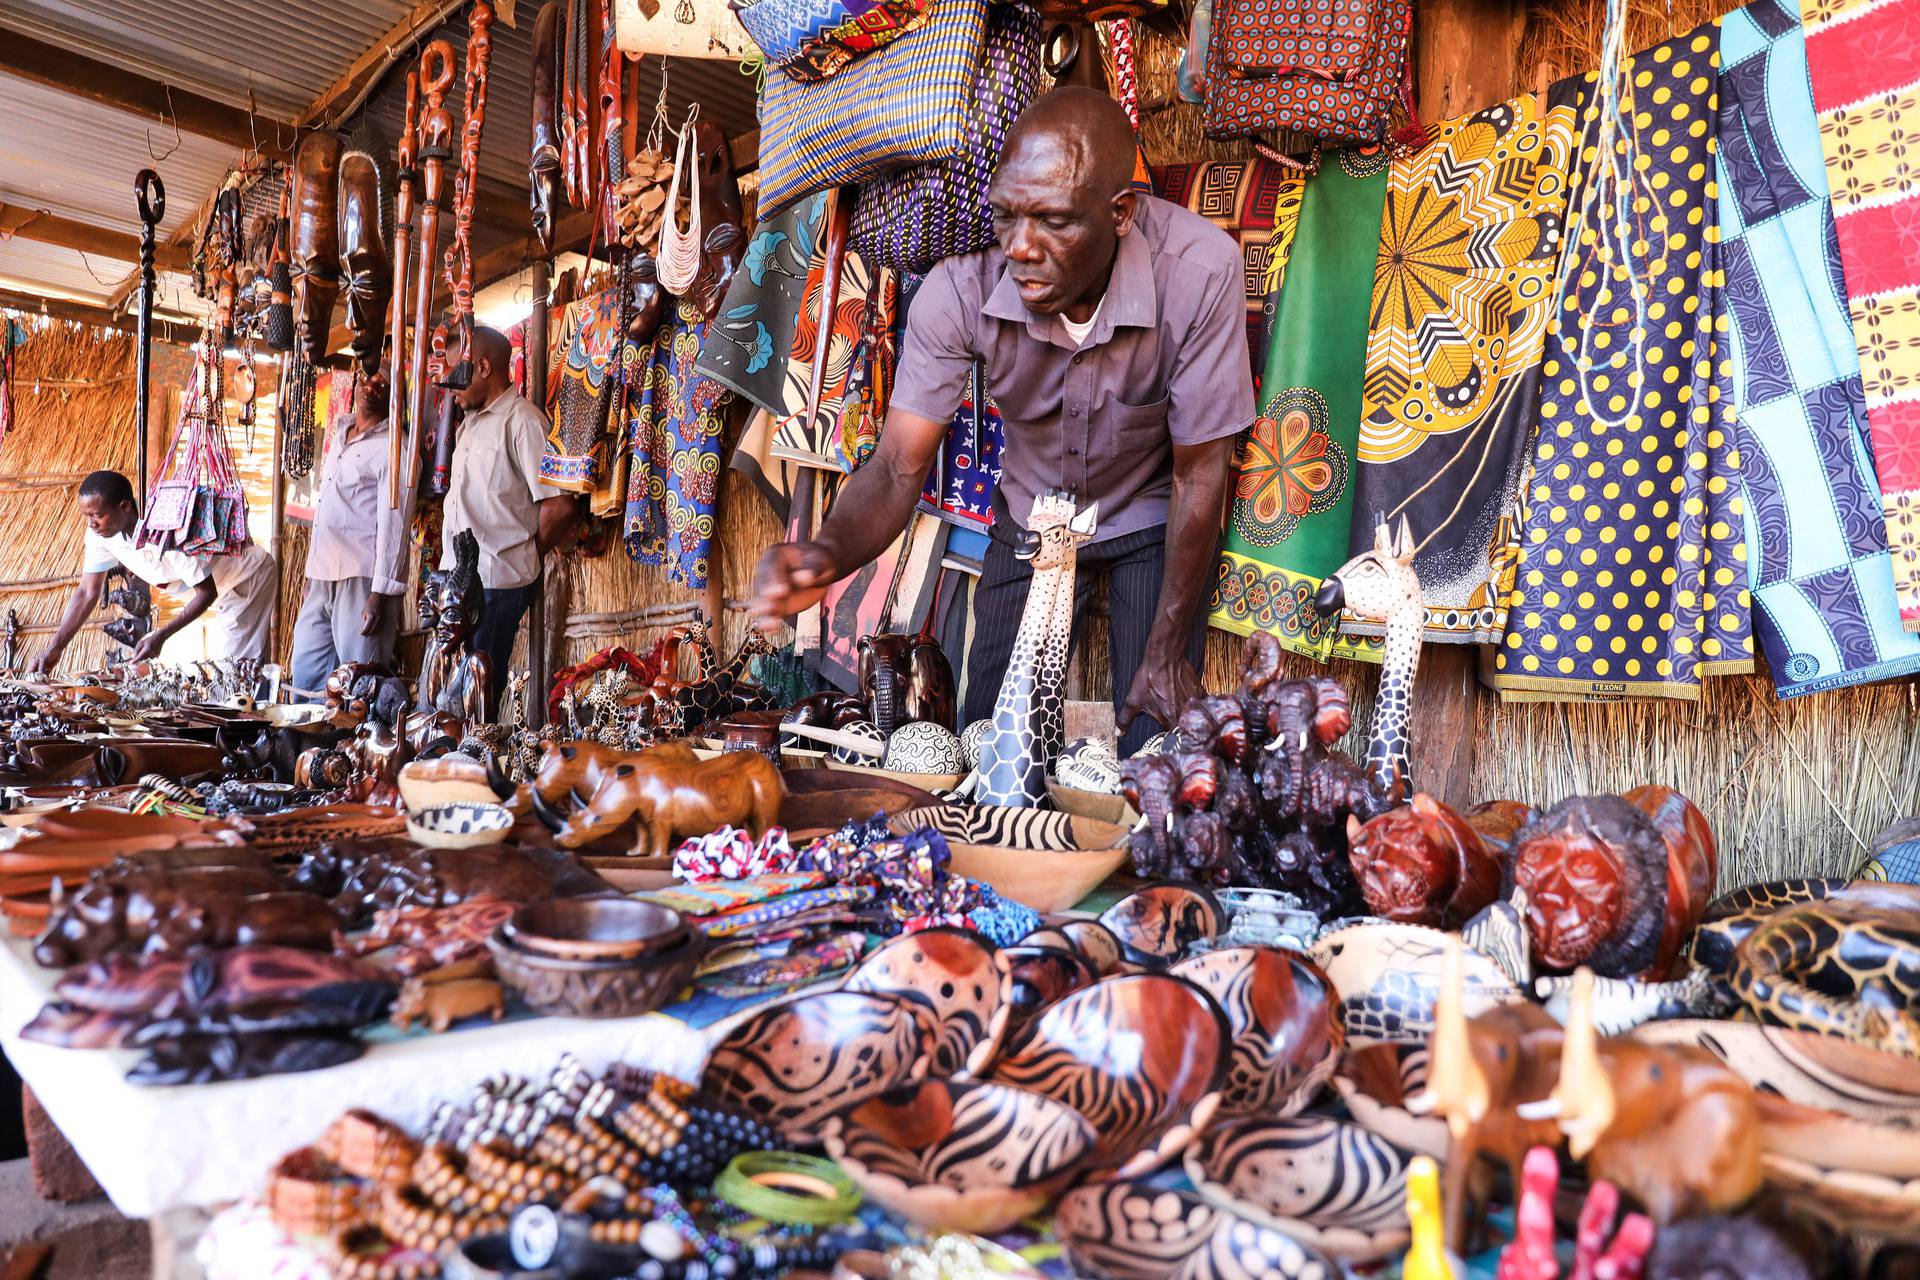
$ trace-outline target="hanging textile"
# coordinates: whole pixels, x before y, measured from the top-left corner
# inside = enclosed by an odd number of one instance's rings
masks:
[[[995,402],[985,389],[982,365],[976,360],[968,390],[954,416],[923,491],[918,508],[960,527],[985,530],[993,524],[993,500],[1001,474],[1005,427]]]
[[[1153,186],[1163,198],[1199,214],[1235,238],[1241,249],[1246,275],[1247,332],[1254,374],[1259,375],[1265,362],[1270,314],[1269,301],[1278,291],[1299,223],[1306,184],[1305,173],[1256,157],[1246,161],[1179,164],[1152,169]]]
[[[1920,632],[1920,239],[1920,168],[1913,149],[1915,121],[1920,119],[1920,0],[1822,0],[1805,19],[1806,54],[1831,192],[1831,199],[1882,497],[1898,606],[1905,629]]]
[[[618,424],[600,416],[601,392],[619,333],[620,297],[618,288],[605,289],[576,300],[567,308],[552,347],[556,354],[547,384],[549,432],[540,467],[540,482],[568,492],[591,493],[603,482],[611,466]]]
[[[858,643],[862,637],[883,632],[918,632],[932,606],[940,576],[942,553],[949,525],[927,514],[918,511],[888,549],[873,561],[829,589],[823,602],[812,611],[818,618],[817,644],[805,628],[800,637],[809,665],[836,686],[847,691],[858,687]]]
[[[624,539],[629,555],[639,563],[665,566],[667,579],[697,592],[707,586],[720,471],[720,449],[728,391],[694,370],[707,325],[692,305],[682,302],[654,339],[644,369],[628,392],[628,437],[631,454],[631,475],[626,501]]]
[[[1841,281],[1827,178],[1805,65],[1806,48],[1796,0],[1760,0],[1724,19],[1721,35],[1719,211],[1727,304],[1733,324],[1733,387],[1746,514],[1747,561],[1758,638],[1781,698],[1885,679],[1920,669],[1920,637],[1901,630],[1860,377],[1859,355]]]
[[[711,325],[696,367],[698,371],[771,413],[785,413],[786,364],[800,318],[803,299],[830,192],[807,199],[760,225],[749,241],[741,265],[734,275],[720,309]]]
[[[1571,194],[1557,305],[1544,356],[1533,471],[1524,492],[1522,558],[1494,678],[1508,699],[1696,698],[1704,675],[1752,669],[1752,642],[1727,356],[1717,336],[1725,321],[1711,174],[1718,111],[1714,67],[1717,20],[1622,61],[1617,147],[1602,146],[1597,73],[1589,73],[1581,87],[1582,152],[1601,156],[1583,165]]]
[[[1324,658],[1330,653],[1337,630],[1311,606],[1322,578],[1346,562],[1368,325],[1366,300],[1373,277],[1387,177],[1387,154],[1383,148],[1332,154],[1308,182],[1266,349],[1259,394],[1260,415],[1239,442],[1232,504],[1210,610],[1212,625],[1239,634],[1269,630],[1291,651]]]
[[[785,371],[784,415],[776,423],[771,455],[807,465],[851,473],[876,447],[891,377],[894,350],[893,327],[896,287],[893,273],[875,274],[860,256],[848,250],[843,259],[839,291],[826,344],[827,369],[817,410],[810,419],[806,410],[819,342],[817,311],[824,275],[824,255],[815,256]]]
[[[1501,637],[1518,556],[1518,506],[1538,404],[1539,367],[1552,301],[1576,122],[1572,82],[1545,105],[1532,93],[1435,127],[1429,145],[1391,163],[1373,285],[1349,551],[1372,547],[1377,519],[1407,520],[1419,549],[1415,563],[1426,601],[1428,642],[1495,643]],[[1385,635],[1383,626],[1346,620],[1343,635]]]

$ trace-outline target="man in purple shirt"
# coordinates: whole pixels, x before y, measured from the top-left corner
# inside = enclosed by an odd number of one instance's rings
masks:
[[[1012,552],[1036,493],[1059,486],[1100,507],[1095,540],[1080,549],[1076,632],[1100,571],[1109,577],[1114,693],[1124,756],[1160,725],[1170,725],[1201,687],[1197,667],[1235,436],[1254,420],[1254,402],[1245,344],[1243,266],[1233,239],[1193,213],[1132,189],[1135,137],[1121,106],[1096,90],[1067,87],[1042,96],[1014,125],[990,189],[998,247],[937,263],[914,299],[879,448],[843,489],[814,540],[770,547],[756,569],[754,610],[764,628],[817,603],[830,585],[877,557],[905,526],[978,360],[1005,424],[1003,472],[990,548],[976,594],[965,720],[990,716],[1028,589],[1030,571]]]

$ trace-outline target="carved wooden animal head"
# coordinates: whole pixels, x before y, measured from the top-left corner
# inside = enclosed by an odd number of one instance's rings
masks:
[[[1385,622],[1410,610],[1416,613],[1422,608],[1422,593],[1412,562],[1417,547],[1405,516],[1394,531],[1383,521],[1377,525],[1374,548],[1354,557],[1325,579],[1315,599],[1315,610],[1328,617],[1346,609],[1364,621]]]
[[[1049,490],[1036,497],[1026,530],[1015,553],[1019,558],[1030,561],[1034,572],[1056,569],[1070,562],[1079,547],[1092,538],[1097,528],[1098,502],[1079,512],[1074,496],[1062,490]]]

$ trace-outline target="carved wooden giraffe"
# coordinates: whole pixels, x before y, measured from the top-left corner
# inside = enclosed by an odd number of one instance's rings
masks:
[[[1098,503],[1078,512],[1072,495],[1053,489],[1036,497],[1017,556],[1031,561],[1033,572],[1027,600],[988,730],[982,739],[978,766],[967,784],[976,803],[1020,807],[1044,807],[1048,802],[1046,778],[1053,761],[1064,747],[1064,679],[1071,636],[1078,548],[1092,537],[1097,526]]]
[[[1384,663],[1366,755],[1367,770],[1389,805],[1399,805],[1411,791],[1408,754],[1411,693],[1420,655],[1425,618],[1423,593],[1412,563],[1416,545],[1404,516],[1394,533],[1383,520],[1377,525],[1374,548],[1354,557],[1325,579],[1314,603],[1321,615],[1334,617],[1344,608],[1364,621],[1386,624]]]

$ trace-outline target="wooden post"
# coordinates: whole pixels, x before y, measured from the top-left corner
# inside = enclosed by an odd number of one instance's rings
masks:
[[[542,256],[532,263],[532,310],[527,323],[525,350],[526,385],[529,399],[544,413],[547,397],[546,383],[549,360],[549,299],[551,262]],[[546,611],[546,584],[543,565],[540,587],[532,603],[528,623],[529,690],[526,711],[529,727],[538,728],[544,724],[546,699],[551,673]]]

